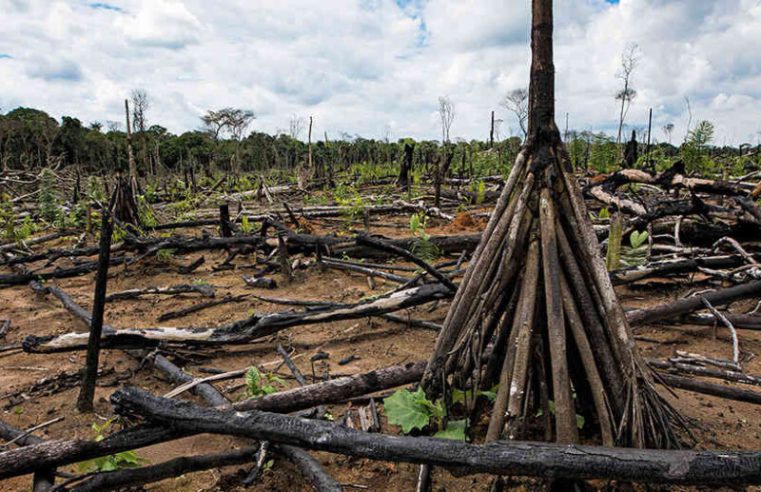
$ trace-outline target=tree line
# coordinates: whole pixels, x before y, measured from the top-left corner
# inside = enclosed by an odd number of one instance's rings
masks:
[[[522,143],[519,136],[498,140],[449,140],[448,127],[443,132],[444,144],[435,140],[417,141],[407,138],[396,140],[367,138],[345,134],[333,139],[326,136],[306,142],[299,138],[303,130],[303,120],[293,116],[289,129],[273,135],[258,131],[245,132],[254,116],[253,112],[231,108],[209,111],[200,119],[205,127],[175,135],[159,124],[146,125],[147,100],[133,93],[131,115],[132,144],[139,173],[143,176],[190,169],[203,173],[293,171],[307,165],[310,146],[315,170],[348,170],[359,164],[376,165],[401,163],[405,154],[405,145],[412,145],[414,167],[429,171],[443,154],[451,161],[450,174],[470,176],[501,173],[510,166]],[[0,161],[3,170],[34,170],[46,167],[79,166],[82,172],[101,174],[124,172],[128,169],[127,132],[116,122],[86,124],[76,117],[65,116],[59,121],[39,109],[20,107],[0,115]],[[759,150],[747,147],[712,147],[713,127],[709,122],[699,122],[680,146],[654,140],[648,145],[643,131],[635,145],[635,166],[667,166],[677,159],[685,160],[688,170],[698,173],[720,172],[730,164],[734,173],[758,166]],[[625,147],[606,133],[570,130],[563,133],[573,164],[579,169],[607,172],[620,167]]]

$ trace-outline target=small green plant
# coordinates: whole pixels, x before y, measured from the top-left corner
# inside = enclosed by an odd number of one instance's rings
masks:
[[[40,177],[40,184],[38,200],[38,204],[40,216],[46,221],[51,224],[56,224],[62,219],[63,213],[58,195],[55,188],[57,179],[55,174],[49,167],[42,170]]]
[[[647,243],[649,236],[647,231],[633,231],[629,237],[629,241],[630,245],[622,247],[621,256],[621,263],[627,266],[638,266],[647,263],[648,247]]]
[[[431,236],[426,232],[427,220],[427,216],[417,213],[410,215],[410,229],[415,239],[411,250],[422,259],[429,262],[436,260],[440,255],[439,249],[431,240]]]
[[[168,263],[172,258],[174,256],[175,250],[170,248],[161,248],[156,253],[156,259],[163,263]]]
[[[423,390],[419,388],[414,393],[406,389],[399,390],[383,400],[384,408],[389,423],[400,426],[406,435],[416,429],[421,430],[430,424],[440,429],[446,416],[446,411],[441,401],[432,402],[426,396]],[[465,441],[466,435],[467,420],[450,420],[446,427],[435,433],[433,437]]]
[[[475,204],[479,204],[479,205],[483,203],[485,199],[486,187],[486,183],[480,180],[476,180],[471,183],[471,190],[475,195]]]
[[[102,472],[114,471],[121,469],[138,467],[147,462],[147,460],[138,456],[137,452],[129,450],[107,456],[84,461],[77,464],[79,471],[83,473]],[[100,442],[105,438],[104,431],[114,422],[113,418],[104,422],[103,424],[93,423],[91,427],[95,433],[95,441]]]
[[[147,195],[140,195],[137,197],[138,213],[141,224],[146,227],[153,227],[158,225],[158,221],[153,211],[153,210],[149,204],[150,200]]]
[[[244,215],[243,215],[241,219],[241,232],[246,235],[251,234],[249,233],[253,230],[252,229],[248,216]]]
[[[273,385],[277,384],[283,386],[284,381],[278,377],[270,373],[263,373],[255,367],[250,367],[245,376],[246,394],[248,398],[256,398],[278,392],[278,388]]]

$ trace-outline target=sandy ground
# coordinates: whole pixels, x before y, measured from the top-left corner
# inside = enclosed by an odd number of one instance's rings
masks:
[[[201,351],[204,360],[177,363],[186,371],[197,376],[202,368],[232,370],[256,365],[272,371],[281,361],[274,349],[278,343],[295,348],[293,359],[308,378],[313,376],[309,358],[320,350],[329,354],[329,358],[314,365],[315,376],[359,373],[384,366],[425,358],[432,350],[436,333],[373,318],[291,328],[259,343]],[[8,396],[64,371],[74,373],[84,364],[84,353],[45,354],[0,353],[0,418],[21,429],[61,416],[65,419],[39,432],[42,438],[92,437],[91,423],[101,422],[112,414],[108,397],[122,380],[162,395],[174,387],[149,368],[138,368],[138,361],[120,350],[103,350],[100,366],[107,372],[97,390],[95,415],[80,415],[74,408],[78,387],[25,397]],[[761,449],[761,407],[677,390],[669,398],[681,413],[695,422],[698,447],[710,449]],[[206,264],[190,275],[177,274],[177,267],[191,262],[200,255],[173,256],[164,263],[152,258],[127,269],[114,267],[109,284],[109,292],[138,287],[161,286],[202,281],[214,286],[218,297],[252,292],[240,278],[247,264],[253,263],[253,256],[235,258],[236,270],[213,273],[212,267],[226,259],[223,252],[205,252]],[[86,330],[85,326],[61,307],[56,298],[34,294],[27,286],[0,289],[0,319],[12,319],[12,327],[0,345],[20,342],[27,334],[44,335]],[[380,279],[372,291],[363,275],[312,268],[297,271],[295,280],[288,285],[276,276],[280,287],[272,291],[255,291],[262,295],[292,299],[318,299],[349,303],[394,287]],[[247,489],[239,485],[244,466],[201,472],[149,485],[146,489],[159,491],[236,490],[313,490],[289,462],[274,457],[274,465],[263,474],[261,481]],[[678,349],[726,359],[732,355],[727,330],[719,329],[716,338],[712,327],[680,326],[645,326],[637,329],[635,334],[648,340],[637,342],[644,356],[666,358]],[[360,486],[346,490],[396,491],[414,489],[416,466],[378,462],[322,453],[314,454],[340,483]],[[156,318],[163,313],[205,301],[197,295],[176,296],[147,296],[137,300],[109,302],[105,321],[117,327],[157,327]],[[154,464],[181,455],[208,453],[246,446],[245,440],[216,436],[202,435],[139,450],[139,455]],[[254,312],[274,312],[290,308],[249,299],[241,303],[221,305],[165,324],[175,326],[212,326],[243,318]],[[676,299],[688,290],[670,287],[659,290],[618,290],[625,307],[639,307]],[[435,490],[457,491],[482,490],[488,483],[487,476],[457,477],[438,469],[435,476]],[[750,374],[761,374],[761,333],[740,331],[744,370]],[[95,275],[54,281],[84,306],[90,307]],[[429,229],[432,234],[476,232],[484,221],[461,218],[455,223]],[[443,302],[431,312],[428,305],[411,310],[415,318],[442,321],[448,305]],[[216,384],[233,401],[244,397],[240,379]],[[28,490],[31,482],[28,476],[0,482],[0,491]],[[403,227],[374,227],[372,231],[392,236],[409,234]],[[316,221],[310,226],[318,232],[334,228],[336,224]],[[329,407],[338,420],[348,409],[346,405]],[[755,303],[750,301],[731,306],[738,312],[745,312]],[[337,363],[351,354],[358,358],[344,366]],[[289,372],[283,366],[278,375],[288,378]],[[286,385],[293,387],[296,382],[289,378]],[[384,425],[384,432],[397,432]]]

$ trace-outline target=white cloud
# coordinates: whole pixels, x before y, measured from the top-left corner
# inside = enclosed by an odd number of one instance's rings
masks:
[[[270,132],[286,127],[291,114],[315,115],[315,134],[335,137],[344,132],[378,138],[390,128],[391,136],[438,137],[437,97],[447,94],[457,105],[452,136],[486,138],[491,109],[503,120],[502,134],[518,128],[511,115],[497,105],[507,90],[527,85],[529,64],[529,0],[231,0],[215,2],[200,0],[130,0],[90,1],[0,0],[4,19],[0,27],[0,105],[5,111],[17,105],[40,107],[55,116],[74,115],[86,121],[122,120],[123,100],[132,88],[145,87],[152,99],[149,120],[177,132],[199,127],[198,115],[207,109],[233,105],[253,109],[259,117],[252,128]],[[556,0],[557,119],[562,122],[567,111],[572,129],[612,130],[616,125],[619,55],[628,42],[639,43],[642,58],[632,81],[638,93],[629,113],[629,126],[641,129],[646,123],[648,108],[653,107],[656,129],[669,122],[676,124],[675,139],[684,133],[687,117],[684,96],[691,98],[694,120],[707,119],[716,123],[717,142],[756,141],[761,112],[761,61],[753,47],[761,45],[761,2],[754,0],[623,0],[616,6],[601,0]]]
[[[126,15],[118,16],[115,23],[121,30],[122,34],[131,42],[139,46],[158,47],[173,49],[180,49],[198,43],[202,26],[194,14],[189,11],[182,1],[176,0],[142,0],[139,5],[135,8],[136,14],[127,13]]]

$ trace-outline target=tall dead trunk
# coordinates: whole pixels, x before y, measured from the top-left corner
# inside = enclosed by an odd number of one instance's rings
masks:
[[[649,369],[639,355],[623,311],[614,292],[599,252],[599,246],[568,156],[555,123],[552,0],[532,0],[532,59],[529,96],[528,135],[450,309],[421,383],[431,397],[450,394],[452,389],[489,391],[498,384],[486,440],[540,438],[571,444],[579,441],[579,426],[585,437],[597,439],[605,445],[670,448],[680,446],[680,431],[687,427],[680,415],[656,392]],[[470,398],[462,408],[452,407],[450,418],[468,418],[475,423],[485,406],[484,399]]]
[[[132,144],[132,136],[129,107],[129,103],[127,99],[125,99],[125,110],[126,124],[127,140],[128,162],[128,166],[129,178],[134,188],[137,189],[137,170]]]
[[[404,143],[404,153],[400,169],[400,173],[396,184],[401,188],[402,191],[407,191],[410,185],[410,173],[412,169],[413,155],[415,143]]]

